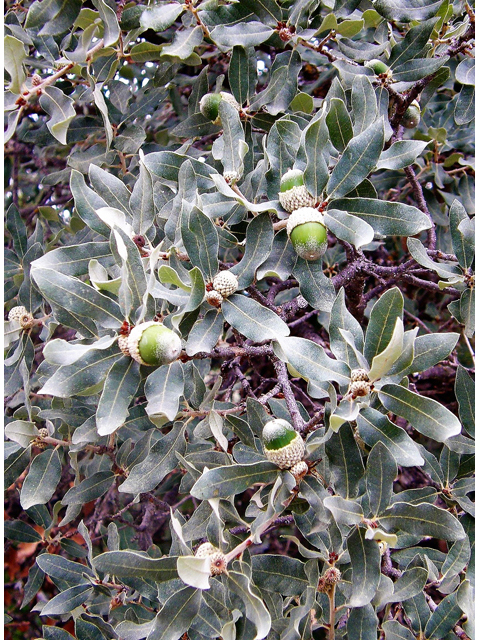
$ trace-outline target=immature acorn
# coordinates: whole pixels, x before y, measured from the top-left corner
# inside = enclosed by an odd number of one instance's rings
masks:
[[[341,579],[341,572],[335,567],[328,567],[323,575],[324,580],[327,585],[333,585],[338,583]]]
[[[30,329],[34,326],[35,322],[33,315],[23,306],[16,306],[11,309],[8,315],[8,320],[10,321],[14,320],[17,321],[22,329],[26,330]]]
[[[218,293],[224,298],[228,297],[237,291],[238,287],[238,280],[235,274],[230,271],[226,270],[224,271],[220,271],[213,279],[212,285],[214,290]]]
[[[206,294],[206,301],[211,305],[214,307],[219,308],[221,305],[224,299],[222,295],[213,289],[212,291],[208,291]]]
[[[312,207],[303,207],[294,211],[287,220],[287,233],[297,254],[305,260],[316,260],[324,254],[327,248],[327,231],[324,221],[324,215]]]
[[[216,125],[221,125],[221,120],[219,114],[219,103],[223,100],[231,105],[239,111],[240,111],[241,107],[232,94],[222,91],[218,93],[209,93],[204,95],[200,101],[200,111],[204,116],[210,120]]]
[[[8,315],[8,319],[9,321],[16,320],[20,321],[20,318],[24,315],[28,313],[26,308],[23,306],[15,306],[9,311]]]
[[[283,208],[288,212],[292,212],[302,207],[314,207],[316,200],[307,190],[304,183],[304,176],[303,171],[296,169],[291,169],[282,176],[280,184],[279,200]]]
[[[359,369],[355,369],[351,370],[350,378],[351,382],[352,383],[360,381],[369,382],[369,377],[367,371],[361,368],[357,368]]]
[[[371,385],[368,381],[358,380],[360,381],[351,382],[348,389],[348,395],[353,401],[358,397],[364,397],[368,395],[371,391]]]
[[[162,324],[154,321],[140,323],[132,329],[128,337],[127,346],[131,357],[141,364],[152,366],[158,366],[170,363],[177,359],[181,351],[182,347],[181,341],[177,334]]]
[[[409,106],[406,110],[402,117],[401,122],[402,126],[406,128],[413,128],[417,127],[420,121],[421,117],[421,109],[419,104],[415,99]]]
[[[195,557],[203,558],[210,557],[210,572],[212,576],[219,575],[226,572],[227,564],[225,554],[209,542],[206,542],[199,546],[195,553]]]
[[[364,66],[373,70],[376,75],[384,74],[391,75],[391,72],[388,66],[383,62],[377,59],[373,59],[365,62]]]
[[[224,171],[223,176],[228,185],[234,185],[239,180],[241,176],[240,175],[237,171]]]
[[[265,424],[262,433],[262,437],[265,455],[267,459],[283,469],[290,469],[302,461],[305,454],[305,447],[303,439],[298,432],[296,432],[291,424],[285,420],[281,419],[273,419]]]

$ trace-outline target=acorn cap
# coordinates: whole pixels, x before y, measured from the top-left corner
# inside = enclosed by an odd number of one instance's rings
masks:
[[[221,91],[220,94],[221,98],[239,111],[240,111],[241,107],[233,95],[227,92]]]
[[[341,572],[335,567],[328,567],[323,575],[324,580],[327,585],[332,585],[338,583],[341,579]]]
[[[131,357],[141,364],[152,366],[158,366],[172,362],[178,358],[182,348],[181,339],[171,330],[162,324],[154,321],[142,323],[134,327],[129,335],[127,344]]]
[[[304,442],[300,435],[294,429],[290,423],[282,419],[275,419],[266,423],[263,429],[262,436],[265,454],[267,459],[283,469],[289,469],[295,465],[303,459],[305,452],[305,447]]]
[[[204,558],[208,557],[210,560],[210,571],[212,577],[226,572],[227,564],[225,554],[209,542],[205,542],[199,546],[195,553],[195,557]]]
[[[219,308],[221,305],[224,299],[222,295],[218,292],[214,290],[206,292],[206,301],[211,305],[214,307]]]
[[[27,309],[23,306],[15,306],[9,311],[8,316],[8,320],[10,321],[15,320],[19,321],[21,317],[28,313]]]
[[[355,382],[362,381],[369,382],[369,378],[368,374],[366,370],[361,368],[359,368],[351,370],[350,379],[352,383]]]
[[[227,184],[231,185],[236,183],[240,178],[240,174],[236,171],[224,171],[223,176]]]
[[[289,470],[295,478],[297,482],[303,478],[306,474],[308,471],[308,466],[306,462],[302,460],[302,461],[298,462],[292,466]]]
[[[130,352],[128,346],[128,336],[124,335],[119,335],[117,341],[119,349],[121,350],[123,354],[130,357]]]
[[[33,327],[35,323],[34,317],[33,316],[30,312],[26,312],[19,317],[18,320],[22,329],[29,329]]]
[[[351,382],[348,389],[348,395],[354,399],[358,397],[364,397],[368,395],[371,391],[371,383],[362,380],[360,381]]]
[[[286,172],[282,177],[280,184],[279,200],[282,206],[286,211],[291,212],[303,207],[313,207],[317,200],[310,194],[304,184],[304,176],[303,171],[297,169],[293,169]]]
[[[230,271],[226,270],[218,273],[214,278],[212,283],[213,289],[219,293],[225,298],[226,298],[236,292],[238,288],[238,281],[237,276]]]
[[[227,566],[226,557],[224,553],[218,550],[216,552],[210,555],[210,570],[211,576],[216,576],[226,572]]]
[[[208,542],[201,544],[197,549],[195,553],[195,557],[199,557],[202,558],[210,556],[214,554],[219,551],[216,547],[209,542]]]

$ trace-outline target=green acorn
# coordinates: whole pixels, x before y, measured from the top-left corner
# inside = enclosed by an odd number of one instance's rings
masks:
[[[417,127],[420,121],[421,115],[421,111],[419,103],[415,99],[409,106],[406,110],[402,117],[401,123],[404,127],[409,129]]]
[[[391,72],[388,66],[383,62],[377,59],[373,59],[366,62],[365,61],[364,66],[373,70],[376,75],[384,74],[391,75]]]
[[[241,108],[233,95],[226,92],[220,92],[218,93],[209,93],[204,95],[200,101],[200,112],[207,118],[217,125],[221,125],[221,120],[219,114],[219,105],[222,100],[229,103],[239,111]]]
[[[127,345],[131,357],[141,364],[151,366],[158,366],[171,363],[178,358],[182,348],[181,341],[177,334],[162,324],[154,321],[139,324],[133,328],[128,337]]]
[[[297,254],[305,260],[316,260],[324,254],[327,248],[327,230],[324,221],[324,216],[317,210],[312,207],[303,207],[294,211],[287,220],[287,233]]]
[[[279,200],[282,206],[286,211],[291,212],[303,207],[313,207],[316,201],[314,197],[308,192],[304,184],[304,176],[303,171],[295,169],[291,169],[284,174],[281,179],[280,186]]]
[[[267,459],[283,469],[290,469],[303,460],[305,453],[305,447],[304,442],[298,432],[296,432],[291,424],[285,420],[281,419],[275,419],[266,423],[263,429],[262,436],[265,454]]]

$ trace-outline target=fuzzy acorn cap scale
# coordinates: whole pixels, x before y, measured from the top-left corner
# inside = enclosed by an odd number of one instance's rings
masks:
[[[292,425],[284,419],[275,419],[266,423],[263,429],[262,436],[265,454],[267,459],[283,469],[289,469],[298,463],[302,461],[305,454],[305,447],[304,442],[299,433],[295,431]]]
[[[121,350],[124,355],[129,356],[130,356],[130,352],[128,346],[128,336],[124,335],[119,335],[117,341],[119,349]]]
[[[139,324],[132,329],[128,337],[127,345],[131,357],[141,364],[151,366],[158,366],[170,363],[177,359],[180,354],[182,347],[181,340],[176,333],[159,322],[151,321]]]
[[[280,186],[279,200],[282,206],[286,211],[291,212],[303,207],[314,207],[316,200],[307,190],[304,184],[304,176],[303,171],[296,169],[291,169],[284,174],[281,179]]]
[[[212,284],[214,290],[221,294],[225,299],[237,291],[238,287],[238,280],[235,274],[230,271],[220,271],[214,278]]]

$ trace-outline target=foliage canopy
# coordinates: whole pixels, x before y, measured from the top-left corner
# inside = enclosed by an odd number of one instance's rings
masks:
[[[6,120],[6,406],[5,479],[9,554],[34,543],[20,597],[8,600],[7,630],[29,618],[29,636],[55,640],[143,640],[211,639],[238,640],[473,638],[474,434],[473,391],[474,279],[473,125],[474,107],[473,10],[462,0],[198,0],[146,3],[105,0],[27,0],[8,4],[5,18]],[[138,325],[158,320],[178,337],[169,351],[151,341],[146,352]],[[267,456],[261,432],[271,420],[290,422],[297,434],[283,430]],[[300,258],[299,242],[320,242],[315,260]],[[313,209],[292,230],[286,222],[301,207]],[[293,168],[295,179],[280,195],[281,178]]]

